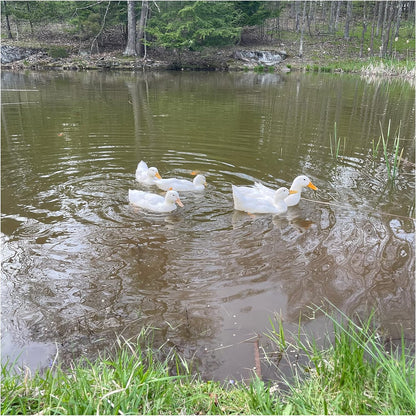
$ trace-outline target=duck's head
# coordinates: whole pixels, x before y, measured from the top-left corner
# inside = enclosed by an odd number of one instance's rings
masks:
[[[296,177],[292,184],[291,189],[294,190],[301,191],[303,187],[308,187],[314,190],[315,190],[319,189],[314,185],[313,184],[308,177],[304,175],[299,175],[301,176]]]
[[[206,186],[207,185],[205,176],[201,174],[198,174],[194,179],[193,181],[194,185],[202,185]]]
[[[160,174],[159,173],[157,168],[155,167],[151,167],[148,169],[148,173],[147,173],[149,177],[154,178],[162,179]]]
[[[165,199],[168,203],[172,204],[176,203],[181,207],[183,207],[183,204],[180,199],[178,192],[171,189],[166,193]]]
[[[291,194],[294,194],[298,192],[295,190],[289,190],[285,187],[280,187],[282,188],[277,189],[275,193],[275,201],[281,201]]]

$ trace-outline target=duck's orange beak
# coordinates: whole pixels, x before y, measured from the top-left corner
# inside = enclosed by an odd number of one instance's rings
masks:
[[[294,190],[289,190],[289,194],[295,194],[298,192]]]
[[[309,184],[307,186],[312,189],[315,190],[319,189],[314,185],[313,186],[312,182],[309,182]]]
[[[160,175],[158,171],[155,176],[159,179],[162,179],[161,175]]]
[[[175,202],[181,207],[184,207],[183,203],[181,201],[179,197]]]

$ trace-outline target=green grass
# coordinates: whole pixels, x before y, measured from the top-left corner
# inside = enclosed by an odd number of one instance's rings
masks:
[[[253,71],[257,73],[273,73],[274,71],[274,67],[272,66],[266,66],[259,64],[253,68]]]
[[[166,351],[166,346],[155,350],[146,342],[151,336],[151,330],[143,330],[135,342],[120,339],[116,354],[102,356],[94,362],[83,359],[73,364],[70,369],[64,370],[55,364],[43,373],[38,372],[32,375],[27,371],[20,374],[13,373],[8,365],[2,365],[2,414],[240,414],[414,414],[415,409],[414,384],[414,357],[409,353],[403,342],[400,351],[385,349],[372,325],[372,319],[358,325],[344,315],[341,315],[342,323],[327,315],[333,321],[334,333],[329,338],[333,339],[328,348],[318,348],[314,339],[301,340],[300,328],[293,344],[288,341],[280,320],[277,327],[272,323],[270,331],[267,335],[274,343],[277,350],[283,354],[294,347],[301,350],[309,359],[310,365],[296,372],[283,392],[253,376],[253,381],[248,385],[240,383],[231,386],[215,382],[205,382],[198,376],[192,376],[188,364],[172,350]]]
[[[334,340],[328,349],[319,349],[313,341],[301,341],[299,336],[297,344],[307,355],[313,364],[303,376],[296,377],[290,387],[290,398],[292,405],[300,414],[415,414],[415,384],[414,357],[402,342],[401,348],[386,350],[373,325],[371,316],[367,321],[357,324],[341,313],[342,323],[327,314],[334,324]]]

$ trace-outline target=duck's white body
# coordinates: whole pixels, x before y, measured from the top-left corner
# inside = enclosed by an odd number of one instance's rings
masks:
[[[142,184],[147,185],[152,185],[156,183],[157,181],[161,179],[161,177],[157,169],[158,168],[152,167],[148,168],[147,164],[143,160],[141,161],[140,161],[137,167],[135,175],[137,181]]]
[[[298,204],[301,198],[301,193],[304,188],[307,187],[317,191],[317,187],[314,185],[312,183],[308,177],[304,175],[299,175],[301,176],[296,177],[293,182],[290,188],[290,191],[295,191],[285,198],[285,202],[287,206],[294,206]],[[265,186],[260,183],[255,183],[255,187],[258,192],[262,194],[266,198],[273,199],[275,191],[272,189]]]
[[[169,178],[157,180],[155,183],[159,188],[163,190],[167,190],[171,188],[174,190],[181,192],[196,191],[196,192],[204,190],[206,185],[206,179],[204,175],[198,174],[192,181],[184,179]]]
[[[158,212],[162,213],[166,212],[170,212],[176,209],[176,204],[182,207],[184,207],[179,197],[178,192],[171,190],[166,193],[165,197],[155,194],[138,190],[129,190],[128,198],[130,203],[134,205],[154,212]]]
[[[269,196],[265,196],[254,187],[238,186],[232,185],[234,204],[234,208],[237,210],[243,211],[254,214],[256,213],[263,214],[284,214],[287,210],[287,206],[284,200],[291,193],[288,189],[283,187],[273,192],[273,199],[270,199]]]

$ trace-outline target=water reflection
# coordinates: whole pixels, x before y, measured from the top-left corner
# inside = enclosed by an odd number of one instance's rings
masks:
[[[55,340],[64,360],[84,354],[91,356],[112,343],[118,334],[133,338],[146,323],[160,328],[160,340],[176,347],[188,357],[197,357],[203,375],[222,379],[247,377],[253,365],[253,336],[264,331],[270,317],[278,310],[289,327],[298,324],[299,314],[307,316],[311,306],[327,298],[345,312],[367,314],[375,307],[377,320],[387,335],[397,337],[403,327],[407,337],[414,337],[414,222],[410,217],[414,204],[414,92],[403,86],[369,85],[357,78],[292,74],[284,76],[249,74],[185,74],[179,73],[119,74],[95,73],[73,74],[2,74],[3,87],[19,89],[35,89],[40,105],[28,104],[27,96],[6,94],[3,101],[16,103],[3,108],[2,117],[2,262],[3,353],[14,355],[23,345],[40,356],[31,363],[46,364],[42,354],[50,355]],[[204,194],[181,196],[185,207],[167,216],[142,212],[127,204],[127,191],[138,187],[133,174],[140,158],[158,167],[163,176],[190,177],[191,170],[200,170],[207,178],[208,186]],[[306,173],[319,188],[319,192],[306,191],[300,204],[281,216],[250,216],[233,211],[231,184],[249,184],[258,179],[270,187],[286,186],[300,173]],[[379,157],[372,157],[371,140],[379,134],[379,120],[385,124],[391,117],[394,127],[402,123],[404,154],[407,159],[394,186],[387,183],[385,168]],[[329,152],[329,136],[336,120],[340,136],[347,136],[341,157],[335,160]],[[323,327],[319,319],[303,322],[319,335]],[[46,345],[40,354],[39,345]]]

